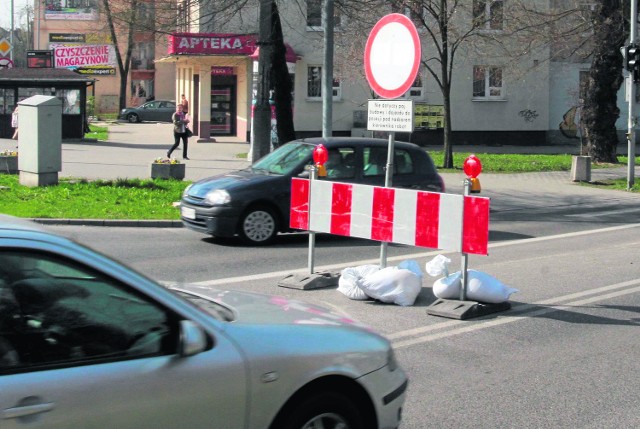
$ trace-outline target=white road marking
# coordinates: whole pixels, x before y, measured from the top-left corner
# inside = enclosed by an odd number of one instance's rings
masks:
[[[636,208],[631,208],[615,210],[602,211],[598,212],[581,213],[575,214],[568,214],[564,216],[571,217],[579,217],[586,218],[603,216],[613,214],[621,214],[635,212],[640,212],[640,206]]]
[[[608,232],[633,228],[639,228],[640,224],[627,224],[612,227],[547,236],[523,239],[489,244],[489,248],[495,248],[518,245],[537,242],[548,241]],[[290,274],[305,273],[309,272],[306,266],[305,268],[270,272],[251,275],[209,280],[192,283],[201,286],[218,286],[272,278],[282,278]],[[321,272],[338,270],[344,268],[370,264],[378,265],[380,261],[379,258],[347,262],[338,264],[319,266],[315,267],[315,271]],[[391,257],[386,258],[388,262],[398,262],[409,259],[414,259],[434,257],[439,254],[447,255],[457,253],[450,251],[432,250],[434,251],[421,252]]]
[[[550,299],[531,304],[526,304],[513,307],[509,317],[494,319],[470,325],[468,321],[453,320],[432,325],[396,332],[385,336],[392,341],[394,348],[399,348],[432,341],[478,330],[523,320],[560,310],[565,307],[584,305],[637,292],[640,292],[640,286],[628,288],[640,284],[640,278],[619,283]],[[455,326],[460,326],[460,328],[404,340],[394,341],[400,338],[413,336],[433,331],[446,329]],[[562,303],[564,301],[584,297],[591,295],[596,295],[589,298],[576,300]],[[511,316],[514,312],[518,316]]]

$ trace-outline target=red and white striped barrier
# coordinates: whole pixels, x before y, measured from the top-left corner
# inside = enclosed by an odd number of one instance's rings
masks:
[[[487,255],[489,228],[489,198],[469,196],[334,182],[293,178],[292,185],[290,219],[291,228],[388,242],[455,251],[472,254]],[[311,190],[311,214],[309,210],[309,194]]]

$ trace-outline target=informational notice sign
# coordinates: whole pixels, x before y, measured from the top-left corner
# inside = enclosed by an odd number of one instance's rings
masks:
[[[414,119],[413,100],[382,99],[368,100],[368,112],[367,129],[371,131],[406,132],[413,132],[414,128]]]

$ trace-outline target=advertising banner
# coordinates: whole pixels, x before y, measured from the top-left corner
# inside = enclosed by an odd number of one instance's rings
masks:
[[[44,17],[48,20],[94,20],[98,19],[98,10],[94,0],[45,0],[45,6]]]
[[[113,45],[104,44],[100,45],[57,44],[55,43],[50,43],[50,47],[54,52],[55,68],[66,68],[74,70],[84,74],[110,75],[115,74],[116,60],[115,49]]]

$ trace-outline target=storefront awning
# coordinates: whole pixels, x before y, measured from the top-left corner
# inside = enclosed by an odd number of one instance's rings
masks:
[[[176,33],[168,36],[168,57],[156,60],[156,62],[175,62],[179,56],[214,56],[218,55],[231,56],[247,56],[256,61],[259,57],[258,38],[257,34],[228,34],[206,33]],[[285,43],[286,51],[286,61],[289,63],[295,63],[301,58],[295,52],[291,46]]]
[[[285,43],[286,52],[285,54],[286,62],[289,63],[295,63],[302,57],[298,56],[291,46]],[[259,58],[259,47],[257,47],[253,53],[249,56],[256,62]]]

